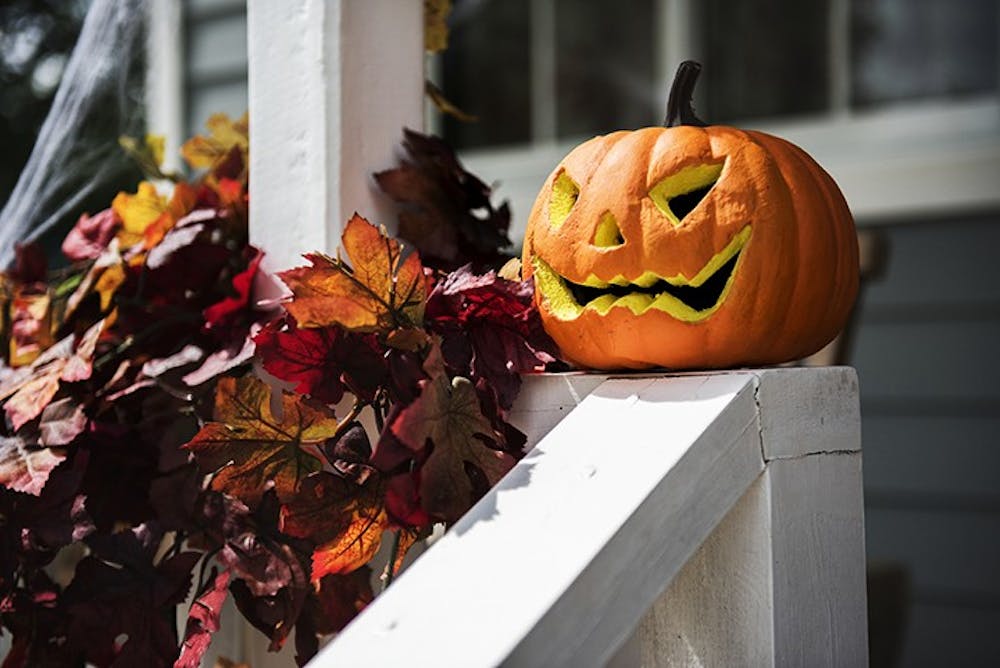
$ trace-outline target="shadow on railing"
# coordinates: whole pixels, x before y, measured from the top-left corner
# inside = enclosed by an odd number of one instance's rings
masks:
[[[513,418],[536,447],[512,472],[313,660],[311,666],[453,666],[866,665],[867,653],[860,435],[856,375],[847,367],[614,377],[584,373],[528,377]]]

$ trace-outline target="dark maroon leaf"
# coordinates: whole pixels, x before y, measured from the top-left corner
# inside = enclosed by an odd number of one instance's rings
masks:
[[[442,336],[442,352],[449,370],[454,375],[467,375],[474,381],[482,379],[487,382],[479,387],[495,392],[496,404],[503,410],[509,410],[520,386],[520,374],[541,370],[556,358],[556,347],[545,333],[533,301],[533,288],[530,281],[516,282],[500,278],[492,271],[482,275],[473,274],[469,265],[453,272],[435,286],[428,300],[426,318],[428,328]]]
[[[463,168],[451,148],[441,139],[404,129],[403,146],[408,154],[399,167],[375,174],[375,178],[382,190],[405,207],[399,217],[399,235],[419,250],[426,266],[448,270],[469,262],[482,266],[499,266],[509,257],[506,252],[512,245],[508,235],[510,213],[507,203],[495,208],[490,201],[491,188]]]
[[[338,438],[328,440],[323,446],[322,450],[329,463],[340,475],[362,485],[375,469],[370,465],[372,450],[367,431],[359,422],[353,422],[345,428]]]
[[[15,243],[15,256],[14,265],[9,275],[13,280],[23,284],[40,283],[46,280],[47,263],[45,252],[37,242],[31,242],[25,244]]]

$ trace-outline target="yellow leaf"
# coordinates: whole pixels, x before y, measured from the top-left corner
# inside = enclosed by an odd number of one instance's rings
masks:
[[[157,166],[161,166],[163,164],[165,152],[165,139],[164,135],[150,134],[145,135],[145,145],[154,161]]]
[[[101,275],[95,284],[94,291],[98,293],[100,298],[100,307],[102,312],[108,309],[111,304],[111,301],[118,288],[125,282],[126,276],[125,270],[122,264],[116,264],[107,268]]]
[[[431,53],[441,52],[447,48],[448,36],[447,18],[451,11],[451,0],[424,0],[424,24],[425,50]]]
[[[197,135],[186,142],[181,148],[181,153],[190,166],[195,169],[210,169],[226,159],[234,147],[239,149],[243,155],[245,164],[249,145],[248,126],[248,117],[245,113],[240,119],[232,120],[228,115],[219,113],[211,116],[205,125],[210,132],[209,136]]]
[[[152,183],[144,181],[139,184],[137,192],[133,195],[122,191],[115,197],[112,203],[112,208],[124,225],[117,235],[122,247],[128,247],[140,241],[147,227],[154,223],[167,208],[167,199],[159,194]]]

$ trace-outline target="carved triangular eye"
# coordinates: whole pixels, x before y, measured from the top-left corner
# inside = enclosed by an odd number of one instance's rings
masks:
[[[697,206],[719,179],[723,168],[723,163],[689,166],[663,179],[650,190],[649,196],[656,206],[675,226],[680,225],[685,216]]]
[[[606,211],[601,217],[599,222],[592,242],[594,246],[601,247],[613,247],[622,245],[625,242],[614,215],[610,211]]]
[[[553,182],[549,204],[549,219],[552,227],[560,227],[569,215],[579,196],[579,187],[564,171],[560,171]]]

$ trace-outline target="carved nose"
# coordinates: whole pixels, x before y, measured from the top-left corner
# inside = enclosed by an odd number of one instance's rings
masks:
[[[592,244],[597,247],[608,248],[622,245],[625,241],[623,237],[614,215],[609,211],[605,211],[601,216],[595,232]]]

